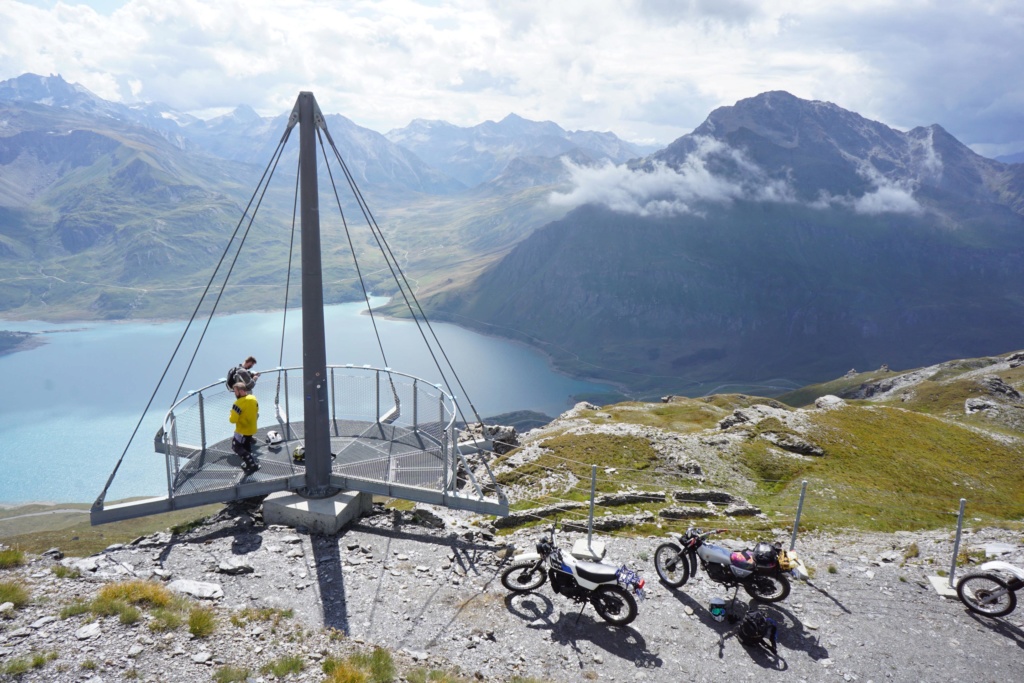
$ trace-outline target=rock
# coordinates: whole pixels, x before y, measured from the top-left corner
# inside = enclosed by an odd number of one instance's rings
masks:
[[[97,637],[101,634],[100,622],[94,622],[83,626],[76,631],[74,635],[79,640],[85,640]]]
[[[253,573],[254,569],[245,559],[233,557],[221,562],[218,566],[217,571],[229,575],[240,575]]]
[[[5,602],[0,605],[0,616],[5,616],[14,612],[15,607],[13,602]]]
[[[802,455],[822,456],[825,454],[824,449],[802,437],[789,433],[783,433],[766,431],[759,434],[759,437],[785,450]]]
[[[986,411],[997,411],[999,406],[996,402],[986,398],[973,397],[966,399],[964,406],[965,412],[968,415]]]
[[[660,509],[657,516],[667,519],[679,519],[702,518],[712,516],[718,516],[717,512],[707,507],[690,507],[673,506]]]
[[[601,495],[595,498],[595,504],[599,506],[612,506],[628,504],[653,502],[654,503],[661,503],[665,502],[666,493],[664,491],[650,492],[633,491],[621,493]]]
[[[994,375],[988,375],[981,380],[981,384],[989,394],[1003,396],[1014,402],[1020,402],[1023,396],[1015,389],[999,377]]]
[[[815,408],[823,410],[832,410],[844,407],[848,404],[842,398],[832,395],[825,395],[815,399]]]
[[[208,651],[203,651],[192,655],[191,660],[196,663],[206,663],[212,659],[212,654]]]
[[[200,599],[219,599],[224,597],[223,590],[219,584],[195,581],[186,579],[178,579],[168,583],[168,588],[173,591],[187,594]]]
[[[284,537],[281,540],[282,543],[291,544],[298,544],[302,542],[302,538],[297,535],[292,534]]]
[[[708,502],[727,505],[732,503],[739,502],[739,500],[727,492],[711,490],[698,489],[687,491],[678,491],[674,492],[673,497],[676,501],[683,502]]]
[[[37,630],[50,623],[57,621],[57,618],[52,616],[46,616],[41,618],[30,624],[30,628]]]
[[[754,516],[762,514],[761,508],[748,504],[744,505],[735,504],[728,507],[724,512],[725,515],[738,517],[739,516]]]
[[[58,561],[64,558],[64,553],[58,547],[53,547],[43,552],[42,555],[45,557],[49,557],[53,559]]]
[[[441,529],[445,528],[445,522],[438,514],[428,507],[421,504],[417,504],[413,512],[413,522],[427,527]]]

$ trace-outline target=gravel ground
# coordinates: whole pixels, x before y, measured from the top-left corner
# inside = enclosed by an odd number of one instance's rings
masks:
[[[808,584],[796,583],[788,600],[765,609],[779,622],[778,655],[743,647],[732,635],[733,624],[715,622],[706,610],[711,597],[732,595],[700,574],[677,591],[659,584],[651,559],[661,538],[595,537],[607,544],[609,560],[638,567],[648,581],[649,596],[634,623],[624,629],[607,626],[589,606],[582,610],[544,585],[536,592],[511,597],[496,578],[509,555],[508,544],[531,548],[539,530],[494,537],[453,512],[441,511],[442,529],[413,522],[412,515],[382,512],[366,517],[335,537],[312,536],[284,527],[263,527],[258,515],[223,516],[186,534],[153,536],[85,559],[64,558],[63,563],[83,569],[82,579],[59,579],[52,573],[53,557],[32,557],[25,567],[0,571],[0,582],[23,581],[34,597],[28,606],[0,613],[0,666],[35,652],[57,652],[57,658],[16,678],[25,681],[210,681],[220,664],[248,668],[254,681],[275,679],[259,669],[282,655],[299,654],[307,668],[286,680],[322,681],[319,660],[373,643],[393,650],[401,672],[412,665],[455,671],[470,679],[504,681],[517,677],[551,680],[661,681],[762,678],[799,681],[1021,681],[1024,649],[1024,607],[1002,619],[975,617],[956,600],[940,597],[926,578],[950,567],[952,535],[949,531],[887,534],[808,534],[795,547],[815,575]],[[145,619],[127,627],[111,616],[89,623],[87,614],[59,619],[60,609],[75,598],[93,596],[101,583],[135,576],[216,584],[222,594],[209,600],[220,616],[220,626],[210,638],[193,638],[185,627],[165,634],[151,631]],[[1021,533],[987,529],[965,533],[961,549],[975,549],[997,541],[1013,548],[1002,558],[1024,567]],[[293,608],[295,617],[276,627],[258,622],[233,627],[226,617],[246,607]],[[742,591],[732,607],[738,615],[746,609],[749,599]],[[565,549],[579,536],[565,533],[555,539]]]

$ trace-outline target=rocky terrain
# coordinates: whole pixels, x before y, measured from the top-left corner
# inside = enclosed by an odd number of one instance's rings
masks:
[[[31,594],[27,604],[0,606],[0,670],[37,655],[36,668],[0,677],[26,681],[209,681],[224,667],[248,671],[251,681],[277,680],[268,667],[290,655],[304,667],[285,680],[321,681],[321,662],[376,645],[390,649],[397,665],[396,680],[417,680],[415,671],[444,671],[453,680],[644,680],[659,681],[762,678],[807,681],[1007,681],[1018,677],[1024,638],[1024,608],[1000,620],[973,616],[955,599],[940,597],[927,578],[951,567],[953,535],[949,530],[890,534],[801,535],[795,547],[814,572],[809,584],[796,584],[788,600],[766,609],[780,623],[778,655],[745,648],[732,636],[733,624],[714,621],[706,609],[711,596],[732,597],[701,574],[676,591],[659,584],[651,559],[661,537],[596,536],[608,546],[608,560],[633,565],[647,578],[649,596],[634,623],[624,629],[607,626],[589,606],[582,611],[544,585],[536,592],[511,597],[496,577],[514,550],[533,545],[538,529],[498,536],[466,514],[423,508],[408,513],[380,507],[336,536],[312,536],[300,530],[264,525],[258,506],[234,506],[186,533],[153,535],[87,558],[60,557],[59,550],[27,558],[25,565],[0,571],[0,583],[20,583]],[[140,620],[124,625],[117,616],[69,615],[68,606],[93,598],[101,586],[137,578],[155,581],[211,607],[217,624],[210,636],[194,637],[187,626],[154,631],[159,618],[145,608]],[[986,548],[1019,565],[1024,564],[1024,541],[1019,532],[981,529],[965,531],[961,548],[980,561]],[[738,615],[750,599],[741,592],[731,609]],[[560,546],[569,547],[579,534],[557,535]],[[282,618],[262,620],[254,616],[259,609]]]

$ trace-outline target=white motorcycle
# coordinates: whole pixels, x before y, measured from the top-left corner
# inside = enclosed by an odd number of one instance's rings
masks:
[[[501,582],[509,590],[517,593],[536,590],[549,578],[553,590],[577,603],[592,604],[600,617],[614,626],[625,626],[635,619],[638,611],[637,600],[645,599],[644,582],[635,572],[624,565],[618,567],[600,562],[581,561],[570,553],[564,553],[554,545],[554,526],[548,537],[542,537],[536,546],[536,552],[522,554],[515,557],[513,562],[501,575]]]
[[[1000,617],[1011,613],[1016,607],[1016,591],[1024,587],[1024,570],[1003,561],[989,561],[980,566],[981,571],[963,576],[957,583],[957,596],[972,612],[991,617]]]

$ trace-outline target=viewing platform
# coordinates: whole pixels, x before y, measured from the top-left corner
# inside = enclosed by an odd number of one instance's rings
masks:
[[[331,463],[330,484],[342,492],[351,490],[497,515],[507,514],[507,502],[500,497],[496,481],[478,482],[457,443],[455,400],[439,387],[412,376],[386,369],[348,366],[328,366],[328,386]],[[95,524],[185,508],[264,495],[278,491],[301,491],[307,482],[304,461],[292,457],[298,447],[304,447],[303,382],[302,367],[276,369],[261,373],[252,393],[260,405],[254,455],[261,468],[249,476],[242,470],[240,458],[230,449],[234,427],[228,420],[235,397],[222,380],[191,392],[171,406],[154,440],[155,451],[165,457],[167,477],[167,496],[92,509]],[[269,445],[266,434],[276,430],[284,441]]]

